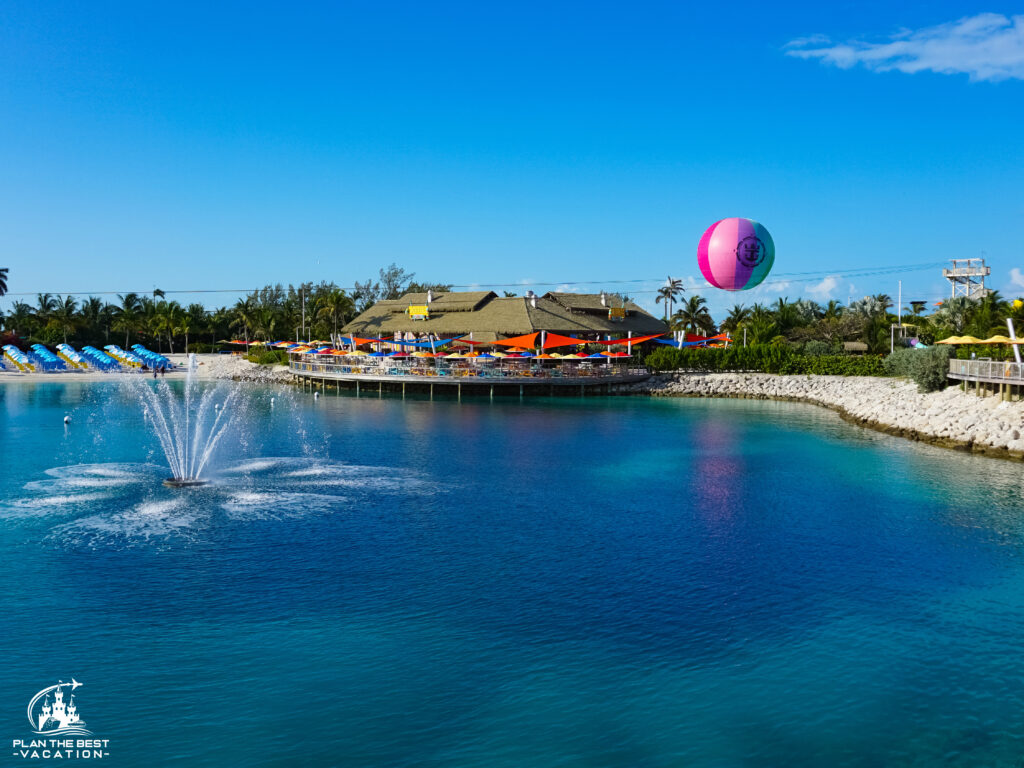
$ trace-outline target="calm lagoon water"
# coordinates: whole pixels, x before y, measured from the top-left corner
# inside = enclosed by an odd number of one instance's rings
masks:
[[[158,485],[167,469],[135,403],[112,385],[49,384],[0,386],[0,719],[4,739],[31,738],[24,707],[36,690],[71,676],[84,683],[75,698],[95,736],[108,739],[111,765],[566,766],[736,766],[1021,765],[1024,760],[1024,511],[1021,466],[932,448],[858,429],[813,406],[765,402],[610,398],[464,402],[337,397],[254,389],[246,429],[223,446],[212,487],[176,492]]]

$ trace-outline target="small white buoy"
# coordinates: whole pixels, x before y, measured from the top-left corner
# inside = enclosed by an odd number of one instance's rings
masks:
[[[63,424],[67,425],[71,423],[71,417],[68,415],[66,415],[63,420]]]
[[[319,398],[319,392],[314,392],[314,398],[315,400]]]
[[[273,397],[271,397],[270,402],[272,409],[274,406],[275,402],[275,398]]]

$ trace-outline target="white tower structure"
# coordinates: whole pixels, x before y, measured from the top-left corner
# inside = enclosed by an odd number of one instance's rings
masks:
[[[951,283],[951,298],[964,297],[971,299],[981,299],[988,295],[989,291],[985,286],[985,277],[990,276],[991,269],[986,266],[983,258],[951,260],[952,267],[943,270],[943,276]]]

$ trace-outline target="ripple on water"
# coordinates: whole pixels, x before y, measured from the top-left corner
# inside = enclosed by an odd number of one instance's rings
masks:
[[[235,522],[294,519],[307,516],[345,513],[369,494],[410,496],[439,490],[413,470],[341,463],[312,457],[266,457],[233,464],[212,477],[209,485],[188,491],[164,489],[158,483],[168,472],[158,465],[122,463],[74,465],[47,469],[47,478],[25,483],[26,497],[0,503],[0,518],[26,518],[58,515],[65,520],[51,529],[47,540],[69,547],[174,546],[196,542],[218,517]],[[140,485],[149,486],[143,495]]]
[[[113,494],[105,493],[83,493],[46,496],[36,498],[18,499],[0,504],[0,518],[17,518],[38,517],[56,513],[69,513],[76,510],[69,508],[92,504],[113,498]]]
[[[93,514],[54,527],[47,538],[51,541],[70,547],[98,548],[108,546],[129,546],[154,541],[193,540],[204,522],[200,515],[190,509],[185,498],[165,500],[147,500],[125,511]]]
[[[299,517],[312,514],[325,514],[345,511],[349,505],[348,499],[342,496],[297,492],[265,491],[234,491],[220,507],[231,520],[270,520]]]

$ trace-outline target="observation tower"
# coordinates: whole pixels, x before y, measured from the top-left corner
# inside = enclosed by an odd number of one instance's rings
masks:
[[[943,270],[943,277],[951,283],[951,298],[964,297],[971,299],[981,299],[988,295],[989,291],[985,286],[985,277],[989,276],[991,271],[990,267],[986,266],[983,258],[951,260],[952,267]]]

